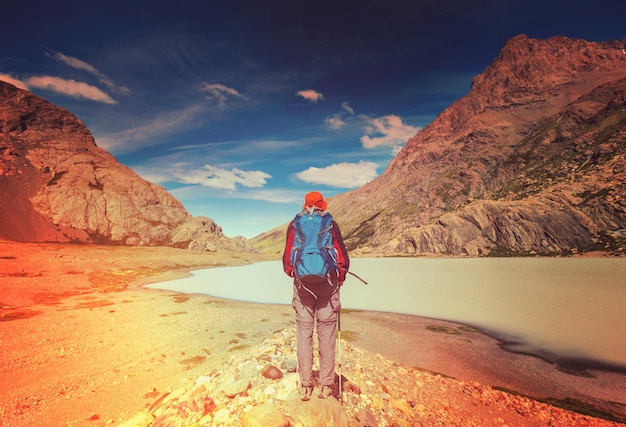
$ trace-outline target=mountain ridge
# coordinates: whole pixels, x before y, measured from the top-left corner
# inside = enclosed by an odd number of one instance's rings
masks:
[[[473,81],[470,91],[443,111],[427,126],[410,139],[381,175],[360,188],[338,195],[330,200],[329,209],[342,227],[346,244],[352,253],[367,255],[445,255],[462,256],[543,254],[562,255],[597,249],[622,254],[626,240],[626,191],[624,185],[626,114],[624,103],[626,88],[626,55],[622,48],[624,41],[590,42],[558,36],[543,40],[518,35],[507,41],[498,56]],[[282,251],[279,235],[284,226],[253,239],[254,247],[270,252]]]
[[[182,204],[163,188],[140,178],[133,170],[122,165],[107,151],[97,146],[93,137],[84,124],[70,112],[55,106],[47,101],[13,85],[0,81],[0,196],[4,202],[0,205],[0,238],[25,242],[67,242],[127,245],[169,246],[214,252],[219,249],[252,250],[244,238],[230,239],[223,235],[221,228],[208,217],[194,217],[188,213]]]

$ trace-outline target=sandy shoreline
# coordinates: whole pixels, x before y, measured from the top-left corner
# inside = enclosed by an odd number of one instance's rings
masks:
[[[142,409],[159,393],[217,369],[233,354],[254,346],[276,331],[293,325],[293,314],[290,306],[253,304],[144,288],[145,284],[180,277],[192,269],[221,265],[239,265],[259,260],[244,254],[223,256],[164,248],[82,247],[67,245],[27,245],[0,241],[0,368],[4,386],[0,390],[0,418],[6,426],[47,425],[113,425],[127,419]],[[538,358],[506,352],[493,338],[449,322],[385,313],[346,311],[342,316],[342,337],[358,346],[404,365],[441,373],[465,381],[474,381],[540,398],[575,399],[600,405],[610,401],[623,402],[626,391],[626,376],[617,373],[593,371],[594,378],[566,374]]]

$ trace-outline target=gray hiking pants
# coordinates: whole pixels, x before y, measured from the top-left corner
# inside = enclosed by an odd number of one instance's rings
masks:
[[[340,308],[340,299],[339,290],[324,278],[305,277],[299,280],[295,278],[292,304],[296,315],[297,352],[300,381],[303,386],[313,386],[312,378],[314,357],[313,352],[314,343],[313,336],[315,324],[317,324],[317,332],[320,370],[319,375],[319,384],[331,386],[335,380],[335,355],[337,324],[337,314]]]

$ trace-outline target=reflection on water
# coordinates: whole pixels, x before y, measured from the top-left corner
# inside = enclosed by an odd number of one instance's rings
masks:
[[[351,270],[367,281],[367,286],[350,275],[342,289],[342,307],[347,308],[400,313],[447,320],[474,325],[502,339],[519,343],[517,348],[539,354],[576,359],[590,359],[626,368],[626,263],[625,259],[510,258],[452,259],[388,258],[352,259]],[[253,302],[291,304],[291,280],[283,274],[281,262],[264,262],[247,266],[215,268],[195,271],[192,277],[155,284],[150,287]]]

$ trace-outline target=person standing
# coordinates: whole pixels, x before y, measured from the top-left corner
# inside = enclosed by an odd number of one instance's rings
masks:
[[[340,309],[340,288],[343,284],[349,268],[349,259],[338,224],[332,218],[331,214],[326,212],[327,204],[321,193],[315,191],[306,194],[302,210],[290,223],[287,230],[285,248],[283,254],[283,269],[287,275],[294,278],[294,284],[292,305],[295,311],[298,366],[301,398],[304,402],[310,400],[313,390],[313,338],[316,323],[319,354],[319,398],[325,399],[333,394],[332,388],[335,382],[335,354],[338,313]]]

